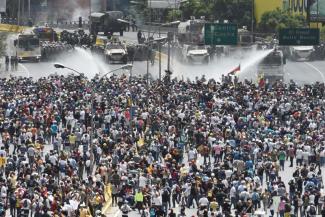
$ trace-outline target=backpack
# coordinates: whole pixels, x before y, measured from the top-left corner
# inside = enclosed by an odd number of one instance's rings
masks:
[[[28,203],[26,198],[23,203],[23,206],[24,208],[28,208]]]
[[[156,212],[154,208],[153,208],[151,209],[150,210],[150,217],[155,217],[156,216]]]
[[[309,214],[312,215],[316,215],[316,207],[313,205],[311,205],[309,209]]]
[[[165,197],[168,197],[169,195],[169,191],[166,189],[164,190],[162,195]]]
[[[252,196],[252,200],[255,201],[259,201],[260,199],[259,194],[255,192],[254,192]]]

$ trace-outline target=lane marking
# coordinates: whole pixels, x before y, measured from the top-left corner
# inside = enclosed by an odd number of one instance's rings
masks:
[[[313,65],[307,62],[304,62],[305,64],[313,69],[317,72],[318,72],[321,77],[323,81],[324,84],[325,82],[325,77],[323,73],[317,68]]]
[[[118,217],[121,212],[119,209],[115,214],[114,217]]]
[[[26,66],[25,66],[21,63],[20,63],[17,65],[24,69],[25,73],[26,71],[29,79],[30,76],[30,73]]]

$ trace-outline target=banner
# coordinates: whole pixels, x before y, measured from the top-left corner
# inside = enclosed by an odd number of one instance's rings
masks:
[[[0,0],[0,10],[1,14],[2,12],[6,12],[6,0]]]
[[[325,22],[325,0],[310,0],[310,21],[313,22]]]

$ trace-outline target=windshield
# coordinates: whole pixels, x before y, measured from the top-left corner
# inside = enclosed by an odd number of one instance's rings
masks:
[[[18,41],[19,48],[32,49],[39,47],[39,39],[35,38],[19,38]]]
[[[251,43],[252,41],[252,39],[250,35],[242,35],[241,38],[241,42],[246,43]]]
[[[282,63],[282,59],[280,55],[268,55],[268,56],[264,58],[260,64],[263,65],[281,65]]]
[[[189,46],[188,49],[189,50],[205,50],[206,49],[205,45],[191,45],[193,46]]]
[[[119,44],[107,44],[106,48],[109,49],[123,49],[123,46]]]

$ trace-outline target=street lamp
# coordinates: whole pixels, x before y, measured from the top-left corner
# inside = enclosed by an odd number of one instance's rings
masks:
[[[78,74],[83,76],[84,74],[74,69],[64,65],[60,63],[55,63],[54,66],[55,68],[64,69],[68,69]],[[115,69],[112,70],[104,74],[101,78],[101,79],[111,73],[115,71],[117,71],[121,69],[130,69],[134,66],[131,64],[128,64],[124,65]]]
[[[105,77],[109,74],[116,71],[123,69],[124,70],[128,70],[132,69],[133,65],[131,64],[127,64],[125,65],[124,65],[120,67],[110,71],[106,73],[102,76],[101,77],[99,81]]]
[[[84,75],[84,74],[72,68],[71,68],[59,63],[55,63],[54,66],[56,68],[63,69],[65,69],[63,68],[68,69],[82,76]]]

